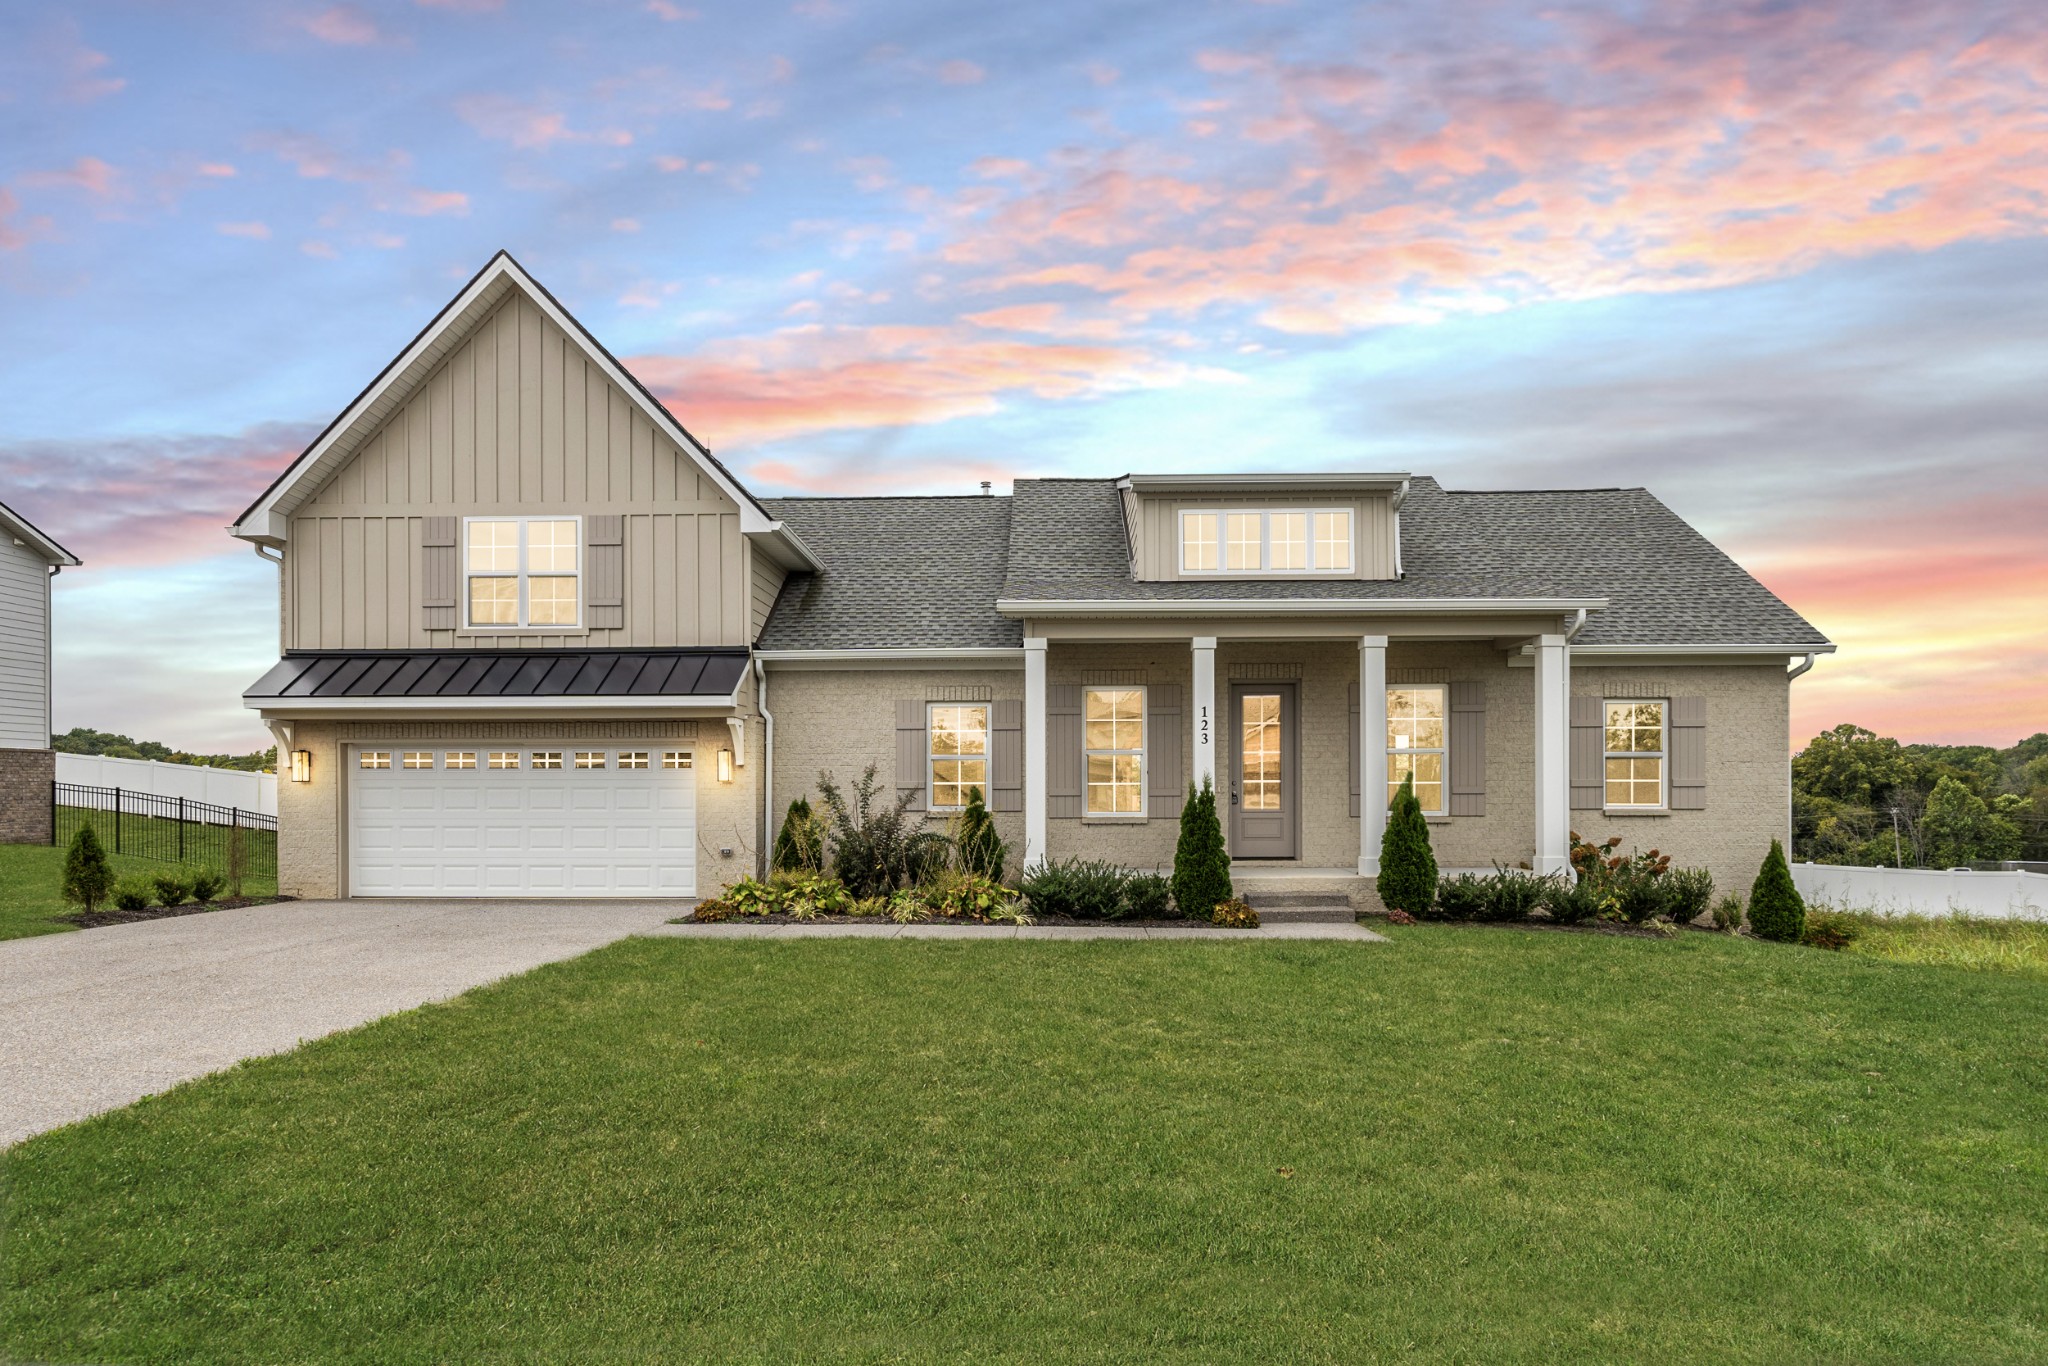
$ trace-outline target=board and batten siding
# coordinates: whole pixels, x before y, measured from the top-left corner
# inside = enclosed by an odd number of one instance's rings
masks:
[[[0,749],[46,749],[50,747],[49,632],[49,563],[33,547],[14,544],[14,538],[0,531]]]
[[[516,293],[488,317],[325,485],[293,514],[285,556],[286,646],[293,649],[644,647],[743,645],[749,642],[748,564],[738,507],[525,297]],[[492,633],[426,627],[422,522],[429,516],[623,515],[625,583],[623,625],[557,633]]]
[[[1181,510],[1352,509],[1354,518],[1354,573],[1342,576],[1310,576],[1389,580],[1396,577],[1395,513],[1387,496],[1341,497],[1306,492],[1292,495],[1138,496],[1135,541],[1138,578],[1142,581],[1172,581],[1184,578],[1179,569],[1179,514]],[[1214,579],[1219,575],[1187,575],[1191,579]]]
[[[788,575],[788,571],[764,554],[757,550],[752,553],[750,641],[757,639],[764,627]]]

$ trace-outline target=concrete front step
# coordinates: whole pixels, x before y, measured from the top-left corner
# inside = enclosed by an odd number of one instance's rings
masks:
[[[1359,876],[1354,870],[1263,864],[1234,864],[1231,873],[1236,892],[1266,916],[1269,907],[1276,911],[1293,908],[1342,909],[1375,913],[1381,910],[1373,879]]]
[[[1275,905],[1254,905],[1262,924],[1303,923],[1351,923],[1356,919],[1356,913],[1348,901],[1333,905],[1301,905],[1297,904]]]

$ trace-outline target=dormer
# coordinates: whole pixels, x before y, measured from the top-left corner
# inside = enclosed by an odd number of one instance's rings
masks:
[[[1392,580],[1401,577],[1399,511],[1411,477],[1405,473],[1326,473],[1318,474],[1189,474],[1129,475],[1119,482],[1132,575],[1137,581],[1322,580]]]

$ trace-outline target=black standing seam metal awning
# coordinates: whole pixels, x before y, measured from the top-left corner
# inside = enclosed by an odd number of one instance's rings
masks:
[[[243,695],[253,701],[305,698],[487,698],[722,697],[732,695],[750,658],[744,647],[671,650],[627,650],[316,651],[288,653]]]

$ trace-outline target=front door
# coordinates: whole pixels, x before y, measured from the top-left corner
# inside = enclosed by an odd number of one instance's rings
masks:
[[[1229,846],[1233,858],[1298,858],[1299,800],[1297,745],[1297,687],[1294,683],[1274,684],[1232,684],[1231,709],[1235,739],[1234,766],[1229,787]]]

